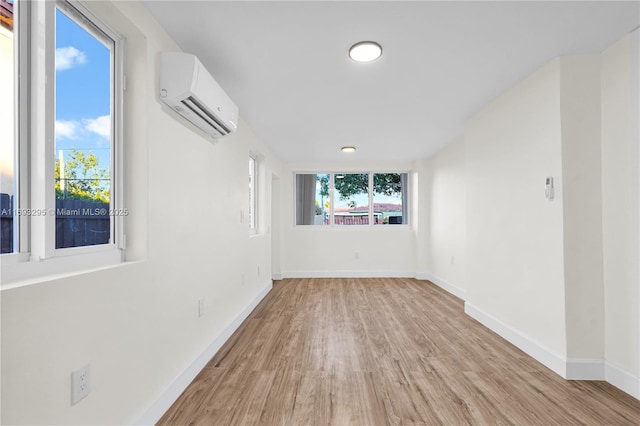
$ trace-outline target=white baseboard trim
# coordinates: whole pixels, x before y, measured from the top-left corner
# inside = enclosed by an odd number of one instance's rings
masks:
[[[465,313],[496,333],[544,365],[564,378],[566,378],[567,368],[565,358],[528,336],[469,303],[465,301]]]
[[[465,301],[465,313],[478,321],[562,377],[569,380],[604,380],[635,398],[640,400],[640,378],[601,359],[581,359],[571,358],[567,359],[528,336],[483,311],[469,303]]]
[[[640,400],[640,378],[627,371],[613,365],[605,361],[604,368],[604,372],[605,380],[614,386],[627,393],[635,398]]]
[[[605,380],[605,364],[603,359],[582,359],[570,358],[566,360],[566,374],[565,378],[571,380]]]
[[[272,288],[272,282],[268,281],[263,287],[256,296],[245,308],[209,345],[180,375],[179,374],[155,402],[151,406],[134,424],[139,425],[153,425],[157,423],[162,416],[171,406],[202,369],[211,359],[261,301],[269,292]]]
[[[383,271],[290,271],[282,274],[284,278],[412,278],[416,275],[414,272],[400,271],[387,271],[381,270]]]
[[[425,280],[430,281],[439,287],[459,298],[465,301],[466,294],[466,290],[460,287],[456,286],[437,276],[432,274],[426,273],[416,273],[415,278],[419,280]]]
[[[272,279],[276,281],[279,281],[283,279],[283,274],[281,273],[273,273],[272,275]]]

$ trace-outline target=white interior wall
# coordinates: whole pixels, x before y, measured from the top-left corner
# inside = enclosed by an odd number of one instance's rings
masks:
[[[438,238],[452,220],[442,212],[453,214],[456,193],[466,193],[466,237],[463,245],[467,246],[466,309],[471,314],[562,375],[574,378],[605,379],[634,396],[640,397],[638,373],[640,354],[638,250],[639,244],[638,122],[639,30],[600,54],[557,58],[480,111],[467,125],[465,136],[466,169],[464,155],[455,156],[455,143],[430,159],[418,162],[420,188],[417,267],[419,274],[456,293],[453,278],[437,279],[446,269],[446,252],[457,237]],[[546,174],[555,177],[556,201],[543,202],[541,197]],[[466,189],[445,178],[457,166],[460,174],[466,174]],[[439,183],[445,196],[437,197]],[[554,279],[541,277],[553,273]]]
[[[602,99],[602,187],[603,197],[602,208],[604,285],[605,319],[605,358],[608,365],[608,375],[628,383],[628,387],[636,389],[636,397],[640,398],[640,363],[639,336],[640,298],[639,294],[640,278],[638,270],[640,262],[638,234],[640,213],[638,206],[639,200],[639,139],[638,135],[639,107],[639,69],[638,62],[640,30],[636,30],[633,34],[623,38],[603,52],[601,73],[602,77],[601,93]]]
[[[414,209],[417,213],[414,218],[413,225],[415,233],[415,246],[414,261],[416,273],[416,278],[426,280],[430,279],[428,260],[428,253],[430,236],[429,215],[429,202],[431,187],[431,176],[427,167],[428,159],[423,159],[414,162],[414,182],[412,194]]]
[[[466,198],[467,272],[466,284],[468,313],[472,309],[506,325],[554,357],[561,359],[566,356],[563,237],[562,215],[563,211],[560,102],[559,90],[560,78],[560,61],[555,59],[486,106],[470,120],[465,131],[466,161]],[[552,201],[545,200],[544,182],[549,175],[555,178],[556,198]]]
[[[282,202],[281,191],[281,178],[275,174],[271,176],[272,185],[271,200],[271,216],[274,220],[270,221],[271,224],[272,246],[272,277],[278,280],[282,279],[282,260],[281,253],[282,249],[281,240],[282,213],[281,206]]]
[[[561,71],[560,87],[562,128],[562,146],[564,261],[567,340],[567,357],[571,359],[602,359],[604,348],[604,314],[602,272],[602,199],[600,162],[601,158],[600,141],[600,55],[567,56],[560,59]]]
[[[349,172],[409,172],[412,177],[409,183],[410,188],[414,183],[411,163],[391,164],[361,163],[357,161],[343,164],[287,164],[281,180],[282,202],[282,221],[280,225],[282,232],[282,253],[283,275],[287,277],[360,276],[414,276],[415,272],[415,235],[413,224],[414,211],[409,211],[410,225],[364,226],[296,226],[294,213],[295,193],[294,177],[296,172],[302,173]]]
[[[128,263],[85,273],[75,273],[2,289],[2,424],[120,424],[138,421],[164,396],[178,378],[223,334],[271,286],[271,244],[269,230],[270,183],[265,177],[279,172],[280,164],[241,121],[238,132],[214,143],[158,101],[156,92],[158,52],[178,49],[140,4],[132,2],[90,2],[89,7],[127,38],[128,88],[126,100],[127,119],[125,149],[127,201],[131,214],[127,221]],[[261,154],[260,217],[262,233],[251,238],[240,212],[247,218],[248,202],[247,169],[249,151]],[[91,366],[91,395],[72,407],[70,403],[70,372],[89,362]],[[198,299],[204,299],[205,315],[198,318]]]
[[[432,158],[419,162],[419,205],[418,213],[421,225],[418,230],[418,250],[420,254],[417,266],[419,277],[428,279],[460,297],[465,298],[466,215],[465,143],[464,138],[454,141]]]

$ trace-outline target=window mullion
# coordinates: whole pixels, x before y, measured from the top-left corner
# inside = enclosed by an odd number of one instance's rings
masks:
[[[374,215],[373,213],[374,209],[373,202],[373,173],[369,171],[368,176],[368,194],[369,202],[368,200],[369,207],[368,218],[368,222],[369,226],[373,226],[373,219]]]
[[[30,119],[30,153],[31,165],[29,186],[30,196],[30,250],[32,259],[45,259],[53,256],[55,244],[55,198],[52,189],[54,185],[54,145],[55,105],[54,101],[55,91],[55,2],[31,2],[32,14],[30,63],[32,85]]]
[[[113,163],[112,174],[112,187],[114,191],[112,198],[115,208],[121,209],[125,208],[124,175],[124,95],[126,88],[126,81],[124,64],[125,46],[125,39],[114,32],[112,35],[115,42],[113,55],[114,67],[113,71],[114,75],[113,79],[115,92],[113,96],[114,105],[112,109],[113,113],[114,121],[112,144],[114,151],[112,158]],[[124,260],[124,250],[126,250],[126,240],[124,226],[124,216],[113,216],[114,228],[113,235],[116,240],[117,247],[121,249]]]
[[[335,185],[334,181],[335,177],[335,173],[331,172],[329,174],[329,189],[330,211],[330,216],[329,225],[333,227],[335,223],[334,218],[334,210],[335,212],[334,199]]]
[[[17,12],[17,42],[14,46],[17,59],[14,70],[14,74],[17,78],[17,96],[15,102],[15,124],[17,145],[14,158],[17,166],[17,182],[16,186],[17,200],[13,209],[28,210],[30,206],[30,192],[29,187],[30,175],[30,122],[30,80],[32,75],[30,70],[31,38],[31,22],[32,16],[31,12],[32,6],[30,2],[15,2],[14,7]],[[17,243],[17,247],[14,246],[15,252],[26,253],[30,252],[30,217],[26,215],[16,217],[14,212],[14,217],[17,221],[17,239],[13,239]]]

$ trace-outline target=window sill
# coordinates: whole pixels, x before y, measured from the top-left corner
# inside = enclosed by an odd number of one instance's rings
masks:
[[[253,239],[266,237],[268,235],[266,232],[262,231],[257,231],[259,232],[254,232],[249,234],[249,238],[250,240]]]
[[[404,225],[397,224],[399,225],[294,225],[294,229],[299,230],[320,230],[320,229],[332,231],[345,231],[347,232],[360,231],[385,230],[381,232],[387,232],[392,230],[401,231],[412,231],[412,226],[408,224]]]
[[[15,288],[96,271],[120,266],[126,264],[122,259],[122,251],[115,248],[91,253],[81,253],[55,257],[39,260],[28,258],[26,254],[9,255],[0,259],[2,263],[1,286],[2,291]]]

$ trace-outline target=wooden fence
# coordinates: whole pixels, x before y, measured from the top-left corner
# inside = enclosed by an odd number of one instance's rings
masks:
[[[55,247],[60,248],[78,247],[105,244],[109,243],[111,232],[111,224],[109,212],[109,204],[105,203],[63,199],[57,199],[55,212],[56,222]],[[0,196],[0,253],[10,253],[14,251],[14,240],[13,236],[15,215],[14,197],[3,192]]]
[[[2,192],[0,195],[0,253],[9,253],[13,252],[13,196]]]
[[[56,248],[66,248],[105,244],[109,243],[110,233],[110,227],[109,204],[105,203],[63,199],[56,199]]]

